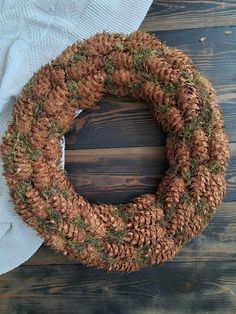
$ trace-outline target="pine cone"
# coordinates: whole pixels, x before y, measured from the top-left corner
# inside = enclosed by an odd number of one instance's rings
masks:
[[[31,164],[31,162],[27,159],[26,154],[26,150],[23,148],[19,146],[20,147],[17,147],[14,158],[14,166],[15,172],[17,177],[22,180],[26,180],[30,178],[32,174],[33,170]]]
[[[111,243],[105,242],[103,246],[103,251],[110,257],[122,259],[133,259],[138,257],[138,251],[132,246],[127,244],[115,243],[116,242]]]
[[[138,262],[134,261],[120,261],[116,262],[110,266],[109,270],[112,271],[129,272],[133,272],[138,270],[142,267],[141,266]]]
[[[128,40],[125,40],[124,43],[124,47],[130,49],[136,50],[143,49],[151,49],[155,50],[156,49],[160,49],[162,45],[159,39],[150,34],[141,32],[134,32],[129,36]]]
[[[129,53],[119,51],[115,51],[111,53],[111,61],[114,66],[118,69],[125,69],[131,71],[133,68],[133,59],[131,54]]]
[[[106,54],[110,53],[113,48],[114,44],[117,44],[121,42],[120,38],[116,38],[113,34],[104,33],[100,33],[87,40],[81,44],[82,49],[85,51],[88,56],[106,55]]]
[[[89,76],[82,80],[78,83],[78,92],[77,92],[79,100],[79,104],[80,108],[90,108],[94,106],[97,100],[98,101],[102,96],[103,86],[106,75],[104,71],[98,71],[96,74]]]
[[[150,225],[154,225],[162,219],[164,215],[164,212],[162,208],[157,206],[151,206],[148,208],[148,212],[147,210],[143,211],[139,211],[132,219],[130,219],[128,224],[127,225],[128,228],[135,229],[140,229],[140,227],[148,226]]]
[[[33,172],[32,177],[34,181],[34,186],[38,189],[42,189],[51,185],[52,176],[51,174],[51,170],[46,160],[43,156],[40,156],[36,161],[32,161]]]
[[[113,214],[117,211],[117,207],[110,204],[103,204],[95,205],[97,204],[92,204],[93,210],[100,218],[104,224],[105,224],[108,229],[110,228],[114,230],[119,231],[124,230],[126,226],[125,227],[125,222],[119,217],[114,217]]]
[[[175,100],[173,96],[169,93],[165,93],[159,84],[149,83],[151,82],[146,82],[141,85],[140,99],[141,98],[142,98],[149,101],[154,104],[154,111],[156,111],[159,113],[161,110],[161,106],[165,105],[167,106],[171,106],[175,104]]]
[[[38,217],[44,219],[46,219],[48,215],[47,208],[48,208],[48,204],[41,198],[38,191],[31,185],[29,185],[26,190],[25,195],[27,203],[30,207],[31,211]]]
[[[72,123],[75,117],[75,109],[71,106],[69,106],[69,102],[67,101],[63,110],[62,108],[58,113],[53,119],[53,120],[60,131],[64,133],[69,130],[70,126]]]
[[[51,83],[53,88],[55,89],[59,87],[60,89],[60,86],[63,90],[65,87],[65,71],[63,69],[57,68],[51,68]]]
[[[63,107],[66,104],[67,100],[68,92],[66,89],[59,87],[54,88],[52,91],[48,96],[44,104],[44,109],[47,113],[50,117],[50,115],[54,115],[61,111]]]
[[[171,234],[175,234],[177,230],[181,232],[186,225],[188,225],[189,221],[191,217],[194,213],[194,208],[193,204],[180,204],[172,217],[169,224],[168,230],[169,230]]]
[[[204,131],[200,128],[195,130],[194,131],[192,135],[192,143],[191,141],[192,147],[191,146],[192,153],[192,157],[196,158],[199,162],[200,163],[201,163],[208,160],[209,158],[208,150],[209,146],[208,139]]]
[[[16,178],[15,174],[4,174],[8,186],[11,191],[14,190],[15,190],[15,189],[19,183],[19,179],[17,178]]]
[[[83,249],[78,255],[79,260],[83,263],[89,266],[98,267],[100,263],[99,254],[96,248],[90,244],[89,244],[85,246],[84,245]]]
[[[229,151],[228,139],[226,134],[224,133],[223,129],[217,129],[219,130],[214,130],[214,131],[210,140],[210,158],[215,161],[220,165],[223,170],[226,168],[228,160],[230,156]]]
[[[182,113],[186,122],[188,122],[193,120],[194,118],[198,117],[200,109],[198,102],[197,91],[195,87],[191,84],[186,85],[182,86],[178,89],[177,102],[178,100],[178,107]]]
[[[125,210],[129,213],[134,214],[134,213],[138,213],[141,211],[149,210],[150,207],[154,205],[155,205],[156,197],[156,195],[154,194],[144,194],[138,197],[137,197],[131,202],[125,206]]]
[[[178,203],[179,203],[181,195],[184,193],[185,189],[185,183],[183,178],[181,177],[176,177],[178,176],[174,177],[168,188],[165,195],[165,206],[168,208],[170,208]]]
[[[44,77],[46,76],[41,77],[37,77],[37,75],[36,74],[32,88],[32,95],[33,95],[35,99],[39,99],[46,98],[51,91],[52,90],[52,86],[50,81],[50,77]]]
[[[18,133],[22,134],[26,134],[30,131],[32,123],[34,106],[33,102],[31,100],[23,101],[20,99],[19,98],[13,110],[13,114],[15,123],[15,128]]]
[[[84,243],[86,238],[86,234],[85,230],[76,226],[72,224],[70,224],[65,221],[61,219],[59,220],[57,220],[53,221],[54,226],[58,233],[64,237],[77,244],[79,244]]]
[[[184,237],[184,241],[190,240],[194,238],[194,237],[200,233],[204,226],[204,218],[201,216],[197,215],[193,215],[190,219],[190,221],[187,227],[187,232],[185,236]]]
[[[146,72],[150,74],[156,79],[163,83],[168,83],[170,82],[176,85],[180,82],[180,76],[178,70],[172,68],[170,64],[163,59],[162,58],[154,57],[150,57],[144,61],[144,68]]]
[[[162,195],[166,193],[170,186],[173,180],[173,177],[169,175],[165,175],[162,180],[159,184],[157,190],[157,195]]]
[[[195,68],[193,64],[191,59],[182,51],[177,49],[171,48],[173,49],[168,49],[167,53],[165,54],[165,58],[167,62],[171,64],[174,69],[177,69],[181,71],[185,71],[189,73],[194,73]]]
[[[207,204],[209,208],[217,208],[221,203],[224,197],[226,190],[226,186],[225,182],[224,175],[220,173],[221,174],[211,174],[210,180],[209,184],[208,189],[205,194],[204,197],[206,200]]]
[[[70,59],[74,54],[78,52],[79,45],[78,44],[74,44],[68,47],[57,57],[55,61],[60,65],[65,68],[68,66],[68,63]]]
[[[36,121],[33,122],[31,131],[29,134],[29,142],[31,146],[35,149],[42,149],[47,142],[48,130],[48,126],[49,120],[47,117],[43,116],[44,117],[41,117]]]
[[[105,63],[105,60],[103,56],[97,55],[99,56],[93,57],[89,57],[85,59],[87,60],[82,60],[72,64],[68,70],[67,73],[67,78],[70,80],[74,80],[78,82],[83,78],[84,78],[89,75],[89,76],[96,73],[96,72],[101,70]]]
[[[65,239],[58,234],[52,234],[45,243],[46,246],[50,246],[51,248],[57,252],[63,252],[65,256],[67,253],[66,246],[67,244],[66,239]]]
[[[181,135],[183,132],[184,123],[179,110],[175,107],[170,107],[168,111],[163,113],[159,112],[155,112],[155,116],[157,120],[161,125],[163,129],[166,133],[167,131],[171,131],[175,132],[177,135]]]
[[[190,190],[190,194],[194,202],[198,202],[205,193],[209,186],[210,178],[210,173],[207,167],[200,165],[193,174],[191,181]]]
[[[142,228],[134,230],[130,232],[125,236],[124,235],[123,241],[124,241],[131,244],[132,245],[152,245],[159,241],[164,237],[166,233],[166,229],[158,225],[154,226],[150,226],[149,228]]]
[[[48,160],[49,161],[51,166],[53,165],[57,166],[61,159],[61,149],[59,139],[55,137],[51,137],[47,139],[44,149],[44,155]]]
[[[178,248],[177,248],[175,243],[173,239],[170,237],[165,237],[158,243],[150,248],[149,249],[146,256],[151,264],[162,263],[168,260],[170,260],[174,257],[176,253]]]
[[[137,81],[135,75],[130,72],[129,70],[121,69],[117,69],[119,70],[114,70],[112,74],[112,80],[115,84],[122,85],[126,85],[131,84]]]
[[[68,190],[70,193],[72,189],[73,190],[69,181],[66,179],[64,171],[63,171],[59,168],[54,168],[52,174],[52,187],[57,189],[60,190]]]
[[[180,168],[182,168],[183,171],[189,169],[190,151],[189,148],[184,145],[185,144],[181,142],[177,142],[176,145],[175,156],[176,164],[178,164]]]
[[[6,158],[9,153],[10,153],[12,146],[12,144],[10,138],[12,134],[8,133],[7,132],[6,136],[3,137],[1,147],[1,155],[2,159]]]

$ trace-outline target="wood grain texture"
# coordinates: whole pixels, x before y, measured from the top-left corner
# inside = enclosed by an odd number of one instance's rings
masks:
[[[147,16],[142,23],[141,28],[144,31],[155,31],[177,29],[181,29],[220,26],[234,26],[236,23],[236,4],[234,0],[229,0],[225,1],[221,0],[207,0],[203,1],[195,0],[173,0],[175,1],[167,0],[154,0],[154,1],[149,11]]]
[[[236,313],[236,281],[235,262],[205,262],[167,263],[162,266],[157,266],[134,273],[123,275],[91,269],[85,269],[79,265],[64,265],[24,266],[1,277],[0,296],[0,313],[7,313],[77,313],[92,314],[97,313],[101,314],[120,313],[132,314],[140,313],[144,314],[165,313]]]

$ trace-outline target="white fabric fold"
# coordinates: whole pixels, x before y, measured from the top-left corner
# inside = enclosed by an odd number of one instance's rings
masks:
[[[63,49],[77,40],[84,39],[98,32],[106,31],[127,33],[137,30],[145,15],[152,1],[148,0],[51,0],[14,0],[8,1],[0,0],[0,126],[0,133],[2,137],[11,118],[12,105],[24,85],[38,68],[57,56]],[[14,207],[10,199],[8,188],[3,175],[2,161],[0,159],[0,274],[6,273],[24,262],[34,254],[44,241],[36,233],[36,232],[26,225],[14,211]]]

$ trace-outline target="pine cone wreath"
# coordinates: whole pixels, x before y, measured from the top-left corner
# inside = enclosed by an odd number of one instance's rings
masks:
[[[102,33],[68,47],[54,60],[40,69],[24,87],[14,106],[12,120],[2,141],[1,150],[7,183],[17,212],[28,225],[35,229],[44,240],[46,245],[74,260],[89,266],[107,269],[111,271],[135,271],[146,266],[167,261],[173,258],[183,243],[190,240],[203,230],[223,199],[225,192],[224,174],[229,157],[228,141],[224,131],[220,110],[211,84],[197,72],[190,58],[181,51],[167,47],[151,34],[136,32],[129,35]],[[130,95],[150,103],[154,117],[167,134],[167,155],[170,167],[159,185],[155,194],[143,194],[127,204],[118,205],[106,204],[91,204],[75,192],[60,165],[60,137],[68,130],[73,119],[76,109],[91,108],[107,93],[119,96]]]

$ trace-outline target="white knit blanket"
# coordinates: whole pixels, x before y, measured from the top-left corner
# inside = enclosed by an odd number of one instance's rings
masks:
[[[40,66],[48,62],[55,57],[66,47],[79,39],[84,39],[98,32],[109,31],[128,33],[137,30],[145,15],[152,1],[148,0],[23,0],[0,0],[0,130],[1,138],[5,131],[8,122],[11,118],[12,105],[23,86]],[[18,266],[31,257],[41,245],[43,241],[32,229],[28,227],[14,211],[12,202],[10,200],[9,192],[2,174],[2,162],[0,159],[0,274],[5,273]]]

